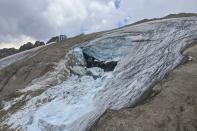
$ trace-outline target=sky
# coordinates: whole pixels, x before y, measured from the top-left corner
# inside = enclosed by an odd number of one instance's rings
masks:
[[[53,36],[64,34],[70,37],[83,33],[90,33],[120,27],[145,18],[151,18],[162,17],[172,13],[189,12],[197,13],[197,0],[0,0],[0,48],[8,48],[13,47],[17,48],[22,45],[28,42],[34,42],[38,40],[46,41]]]

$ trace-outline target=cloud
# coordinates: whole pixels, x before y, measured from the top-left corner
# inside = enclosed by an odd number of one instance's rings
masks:
[[[118,20],[117,27],[121,27],[127,25],[132,19],[132,18],[128,16],[123,19],[119,21]]]
[[[50,27],[46,24],[47,20],[43,18],[40,14],[40,12],[43,12],[44,8],[45,7],[40,7],[37,5],[43,5],[47,3],[43,2],[39,1],[41,0],[36,0],[29,3],[28,4],[28,0],[19,0],[15,1],[7,0],[1,0],[0,3],[0,43],[12,43],[12,44],[17,41],[15,40],[20,38],[21,42],[24,37],[31,37],[31,39],[39,39],[44,37],[47,35],[51,35],[49,34],[53,32],[46,32],[46,29]],[[18,44],[20,43],[16,43],[14,44]]]
[[[124,12],[128,13],[129,16],[132,16],[132,20],[135,21],[140,20],[146,18],[151,18],[162,17],[166,15],[174,13],[187,12],[192,12],[197,13],[197,9],[196,4],[197,6],[197,0],[187,0],[187,2],[184,0],[124,0],[121,2],[121,6],[119,10],[123,10]]]
[[[22,35],[17,38],[9,37],[11,38],[7,37],[7,41],[5,42],[1,42],[0,47],[3,48],[19,48],[22,42],[24,45],[26,42],[30,42],[35,43],[36,40],[31,37],[23,35]]]
[[[22,37],[26,36],[27,37],[31,37],[32,40],[47,40],[48,38],[61,33],[65,34],[69,36],[75,35],[81,33],[83,31],[88,33],[107,29],[114,28],[116,22],[112,21],[116,21],[125,15],[121,12],[117,12],[113,3],[112,0],[91,0],[93,1],[85,0],[41,0],[43,1],[37,0],[19,0],[15,1],[7,0],[1,0],[0,3],[0,47],[2,43],[15,44],[18,46],[25,43],[27,41],[23,41]],[[15,43],[16,39],[20,39],[17,41],[21,41],[21,43]]]
[[[131,0],[63,0],[8,0],[0,0],[0,48],[7,43],[9,45],[14,45],[18,46],[28,41],[42,40],[46,40],[51,37],[60,33],[72,36],[83,32],[88,33],[114,28],[118,26],[122,26],[129,23],[145,18],[160,17],[166,15],[170,13],[187,12],[197,12],[197,7],[196,9],[197,1],[195,0],[187,0],[187,2],[184,0]]]
[[[114,0],[115,7],[118,9],[119,9],[121,4],[121,0]]]

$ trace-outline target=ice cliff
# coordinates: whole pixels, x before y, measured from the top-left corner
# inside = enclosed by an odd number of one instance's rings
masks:
[[[12,113],[8,113],[6,117],[2,119],[0,126],[6,126],[10,129],[15,129],[27,131],[54,131],[83,131],[88,130],[91,125],[108,109],[113,109],[117,110],[125,107],[134,106],[143,99],[146,92],[150,91],[155,82],[162,79],[166,74],[186,59],[181,53],[186,47],[190,46],[193,41],[197,39],[197,17],[191,17],[187,18],[181,18],[161,20],[149,22],[133,26],[129,26],[122,28],[102,33],[99,37],[89,42],[82,43],[72,47],[65,57],[65,59],[60,61],[57,65],[57,69],[49,75],[35,81],[27,87],[19,92],[25,93],[31,91],[35,91],[41,88],[43,88],[47,89],[41,94],[33,97],[28,95],[22,95],[17,99],[10,101],[4,101],[4,106],[3,110],[9,110],[13,104],[22,99],[26,99],[25,105],[19,110]],[[47,83],[55,77],[60,78],[66,74],[67,79],[58,79],[58,85],[48,88],[46,88]]]

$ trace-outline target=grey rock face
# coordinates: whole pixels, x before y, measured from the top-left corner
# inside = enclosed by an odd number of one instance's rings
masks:
[[[14,54],[18,52],[18,50],[14,48],[7,48],[9,49],[5,48],[4,49],[0,49],[0,59]]]
[[[45,43],[41,41],[36,41],[34,45],[34,47],[37,47],[45,45]]]
[[[28,50],[34,48],[34,45],[30,42],[29,42],[25,44],[20,47],[19,49],[20,53],[22,51]]]

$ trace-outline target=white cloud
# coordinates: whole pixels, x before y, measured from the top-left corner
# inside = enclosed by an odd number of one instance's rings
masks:
[[[114,5],[113,1],[106,1],[105,3],[97,1],[91,1],[93,2],[88,2],[90,3],[88,7],[87,6],[88,10],[89,17],[83,22],[83,26],[89,27],[88,28],[89,30],[87,31],[88,33],[96,31],[106,30],[111,28],[115,28],[118,21],[118,20],[123,18],[124,16],[125,18],[125,13],[121,11],[117,11]]]
[[[58,29],[62,28],[62,26],[67,25],[69,28],[69,24],[73,24],[74,21],[74,23],[79,22],[79,23],[87,18],[87,11],[84,5],[83,0],[71,0],[73,1],[67,0],[49,0],[48,6],[47,9],[43,14],[46,19],[49,19],[49,24],[50,24]]]
[[[37,0],[19,0],[15,1],[5,0],[0,0],[0,41],[0,48],[2,48],[2,43],[9,43],[9,45],[14,44],[18,46],[24,43],[24,37],[30,38],[34,41],[35,39],[40,40],[46,40],[51,37],[58,34],[63,33],[69,36],[75,35],[84,32],[88,33],[98,31],[114,28],[118,26],[122,26],[128,23],[137,21],[144,18],[161,17],[166,15],[170,13],[187,12],[197,12],[197,0],[187,0],[187,2],[184,0],[41,0],[43,1]],[[30,39],[26,39],[26,43],[27,41]]]
[[[114,0],[115,7],[118,9],[119,9],[121,5],[121,1],[123,0]]]
[[[7,37],[7,41],[5,42],[1,42],[0,46],[0,50],[2,48],[17,48],[17,49],[22,45],[27,43],[28,42],[35,43],[36,39],[33,38],[29,36],[22,35],[17,38],[14,38],[10,36]]]
[[[121,3],[121,8],[119,9],[125,12],[130,16],[132,17],[132,22],[146,18],[151,18],[162,17],[166,15],[174,13],[187,12],[193,12],[193,13],[197,12],[197,0],[186,0],[188,1],[182,0],[123,0]]]

